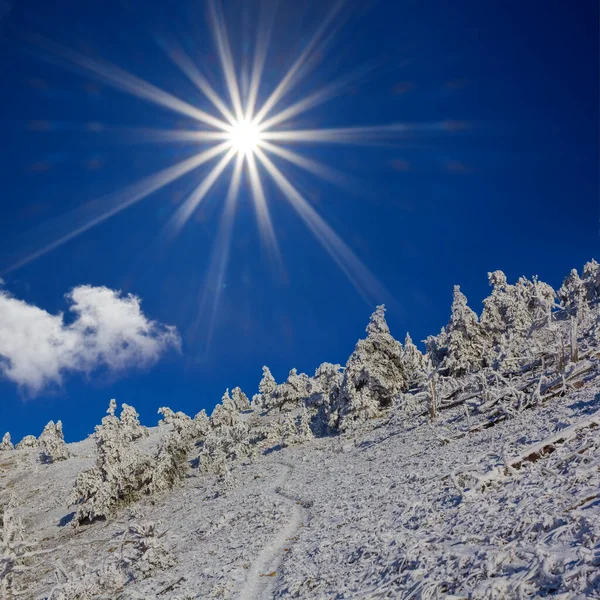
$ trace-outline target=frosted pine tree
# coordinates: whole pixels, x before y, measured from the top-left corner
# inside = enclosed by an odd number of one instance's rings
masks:
[[[136,408],[124,403],[122,405],[120,416],[119,418],[124,428],[124,430],[130,437],[132,441],[148,436],[148,432],[147,428],[141,425],[139,419],[139,415],[135,409]]]
[[[83,472],[78,477],[70,499],[77,509],[76,513],[75,524],[109,516],[117,506],[131,502],[138,498],[143,476],[149,470],[148,457],[143,456],[132,442],[129,433],[115,414],[116,401],[112,400],[107,411],[108,415],[102,419],[102,424],[96,427],[94,437],[96,442],[97,454],[96,464],[93,468]]]
[[[339,415],[341,429],[347,429],[358,423],[377,415],[381,409],[391,406],[396,395],[408,388],[402,357],[403,351],[401,343],[394,339],[391,335],[385,319],[385,307],[381,304],[372,315],[366,330],[368,336],[357,343],[354,351],[347,363],[341,390]]]
[[[271,394],[277,386],[277,384],[268,367],[264,365],[262,368],[263,374],[262,378],[259,384],[259,390],[260,394],[267,395]]]
[[[446,329],[446,340],[447,348],[445,358],[441,366],[441,370],[451,376],[460,376],[480,369],[483,365],[483,359],[485,343],[485,338],[481,330],[476,313],[468,307],[466,297],[460,290],[460,286],[455,286],[451,317]]]
[[[27,435],[16,445],[16,449],[34,448],[38,447],[38,443],[37,438],[33,435]]]
[[[207,435],[209,430],[211,426],[209,417],[208,417],[206,412],[203,408],[199,413],[195,414],[194,421],[196,427],[198,436],[202,436],[203,437]]]
[[[413,342],[409,333],[407,333],[405,339],[402,358],[406,376],[408,388],[416,387],[422,385],[425,381],[427,377],[426,368],[426,361],[425,357],[416,346]]]
[[[62,428],[62,423],[59,419],[56,424],[52,421],[47,424],[44,429],[38,440],[38,445],[41,447],[40,460],[45,463],[51,463],[66,459],[70,457],[70,453],[64,439]]]
[[[576,317],[579,322],[583,322],[589,313],[588,294],[588,289],[584,281],[580,278],[576,269],[572,269],[570,274],[565,279],[558,293],[559,297],[561,301],[561,305],[568,315]]]
[[[3,437],[1,442],[0,443],[0,451],[3,451],[14,450],[14,446],[11,441],[11,437],[9,432],[6,432]]]
[[[593,259],[584,265],[582,273],[582,279],[587,292],[587,298],[589,302],[600,300],[600,264]]]
[[[221,403],[216,405],[210,417],[211,425],[215,427],[229,426],[233,425],[235,419],[239,411],[236,406],[229,393],[229,389],[227,389],[222,398]]]
[[[337,426],[340,394],[343,378],[342,368],[340,364],[322,363],[316,370],[314,375],[309,382],[309,394],[306,400],[306,404],[317,409],[314,426],[316,435],[321,436],[327,435]]]
[[[243,411],[249,409],[250,405],[248,398],[240,388],[238,386],[232,390],[231,395],[232,400],[235,406],[238,411]]]

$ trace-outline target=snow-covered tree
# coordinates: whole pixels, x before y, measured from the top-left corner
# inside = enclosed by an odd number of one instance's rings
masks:
[[[272,390],[270,394],[262,394],[262,407],[268,410],[272,410],[277,409],[281,411],[285,408],[292,408],[298,405],[310,395],[310,379],[306,374],[302,373],[298,374],[295,368],[289,372],[287,380],[283,383],[278,385]]]
[[[243,411],[249,409],[250,405],[248,398],[244,393],[239,387],[235,387],[231,393],[231,397],[233,402],[235,406],[238,411]]]
[[[322,363],[316,370],[314,375],[309,382],[309,395],[306,400],[306,403],[311,406],[318,407],[325,405],[333,406],[337,404],[343,379],[342,367],[338,364]]]
[[[582,277],[587,293],[587,298],[589,302],[600,300],[600,264],[593,259],[584,265],[582,273]]]
[[[409,333],[407,332],[403,348],[402,361],[403,361],[408,389],[423,384],[426,379],[426,361],[425,357],[413,342]]]
[[[52,421],[47,424],[44,429],[38,440],[38,445],[41,447],[40,460],[45,463],[51,463],[66,459],[70,457],[70,453],[64,439],[62,428],[62,423],[59,419],[56,424]]]
[[[267,366],[262,367],[263,374],[262,378],[259,384],[259,390],[260,394],[265,395],[269,395],[274,391],[277,386],[276,380],[275,380]]]
[[[112,399],[106,416],[102,420],[102,424],[96,427],[94,437],[96,442],[97,456],[96,464],[93,468],[83,472],[78,477],[70,499],[77,506],[75,524],[109,516],[117,506],[126,504],[138,498],[144,475],[149,471],[148,458],[140,452],[132,441],[128,430],[115,415],[116,402]]]
[[[9,432],[6,432],[3,437],[1,442],[0,443],[0,451],[14,450],[14,446],[11,441],[11,437]]]
[[[125,431],[132,441],[148,436],[148,432],[147,428],[141,425],[139,419],[139,415],[133,406],[123,403],[122,406],[120,416],[119,418]]]
[[[306,442],[314,437],[313,433],[310,426],[311,416],[307,409],[304,406],[298,415],[288,415],[283,421],[281,425],[281,446],[285,447]]]
[[[340,405],[339,416],[341,429],[347,429],[358,423],[377,415],[381,409],[391,406],[397,394],[407,389],[407,381],[402,359],[403,349],[401,343],[392,337],[385,319],[385,306],[379,305],[373,314],[366,329],[368,337],[358,342],[346,365],[340,396]]]
[[[589,310],[588,289],[584,280],[580,278],[576,269],[572,269],[570,273],[565,279],[558,293],[562,307],[570,316],[575,316],[580,323],[587,317]]]
[[[207,415],[206,411],[203,408],[200,412],[195,415],[194,420],[198,435],[203,437],[206,436],[211,426],[210,419]]]
[[[37,438],[33,435],[27,435],[16,445],[16,449],[34,448],[38,447],[38,443]]]
[[[466,297],[460,290],[458,284],[454,289],[451,318],[446,328],[446,342],[447,348],[445,358],[441,366],[442,371],[451,376],[460,376],[482,368],[485,344],[485,338],[480,327],[476,313],[468,307]]]
[[[234,423],[235,419],[239,412],[234,402],[229,393],[229,389],[227,389],[222,398],[221,403],[216,405],[210,417],[212,427],[230,426]]]
[[[495,368],[506,367],[515,368],[520,361],[532,358],[537,349],[534,337],[539,337],[539,331],[549,327],[552,316],[551,312],[554,305],[555,292],[551,287],[535,278],[531,281],[521,276],[514,286],[507,283],[506,277],[502,271],[488,273],[489,282],[493,287],[492,293],[484,301],[484,308],[479,322],[487,339],[486,364]]]

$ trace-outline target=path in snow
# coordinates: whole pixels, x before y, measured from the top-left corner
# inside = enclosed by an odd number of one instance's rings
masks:
[[[292,509],[292,516],[285,526],[280,529],[275,537],[269,542],[265,546],[251,565],[245,582],[238,596],[238,600],[269,600],[272,596],[272,591],[278,575],[268,575],[276,572],[283,559],[284,551],[290,544],[289,540],[294,536],[306,518],[305,512],[300,502],[292,496],[287,494],[281,489],[288,479],[295,466],[289,463],[280,462],[276,465],[284,468],[283,473],[276,480],[273,486],[268,490],[268,495],[273,497],[278,496],[284,499]]]

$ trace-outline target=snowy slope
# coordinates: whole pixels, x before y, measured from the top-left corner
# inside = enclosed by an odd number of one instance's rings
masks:
[[[600,597],[600,387],[595,379],[579,391],[492,427],[459,438],[466,428],[465,412],[459,407],[442,412],[432,427],[427,417],[392,413],[375,420],[358,433],[320,439],[289,448],[279,449],[235,467],[230,488],[225,490],[214,476],[194,476],[193,471],[176,489],[118,512],[114,519],[74,528],[70,525],[67,497],[79,472],[92,465],[92,440],[69,445],[74,457],[56,464],[40,465],[35,449],[2,453],[0,481],[2,503],[10,493],[19,499],[18,509],[28,535],[51,553],[32,558],[24,579],[29,585],[26,598],[46,598],[56,581],[55,568],[71,577],[118,562],[131,521],[158,521],[166,532],[162,539],[173,564],[108,595],[123,598],[436,598],[516,598],[552,594],[564,598]],[[580,422],[583,426],[569,430],[569,440],[556,443],[554,451],[506,472],[496,469],[548,437]],[[150,437],[161,435],[156,427]]]

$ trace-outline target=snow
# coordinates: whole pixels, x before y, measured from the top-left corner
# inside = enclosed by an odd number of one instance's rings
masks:
[[[322,364],[313,378],[291,371],[289,380],[278,386],[265,368],[260,401],[249,404],[240,389],[225,397],[210,419],[202,412],[194,419],[164,407],[159,427],[141,428],[134,408],[125,406],[121,421],[114,416],[116,403],[111,402],[103,436],[113,432],[110,460],[103,463],[97,436],[69,445],[65,460],[41,462],[39,443],[0,450],[0,505],[5,515],[0,549],[1,597],[62,600],[104,598],[269,600],[420,599],[504,600],[551,597],[569,600],[600,597],[600,353],[597,270],[591,262],[586,281],[589,305],[578,323],[578,362],[571,362],[568,347],[548,346],[541,357],[532,352],[520,366],[486,367],[459,377],[447,377],[406,341],[404,348],[391,337],[380,306],[372,319],[366,343],[360,343],[348,364],[360,366],[347,374],[337,365]],[[140,455],[162,483],[139,493],[131,504],[107,503],[107,518],[79,523],[72,497],[75,482],[84,472],[101,466],[117,491],[130,463],[120,458]],[[574,311],[563,318],[549,318],[523,338],[510,338],[510,354],[524,353],[514,340],[540,338],[544,328],[554,327],[554,338],[569,341]],[[356,375],[363,401],[373,403],[364,419],[345,405],[349,377]],[[328,425],[341,405],[354,426],[333,432]],[[471,365],[472,349],[463,339],[451,350],[462,365]],[[411,360],[413,388],[407,390],[401,372]]]

